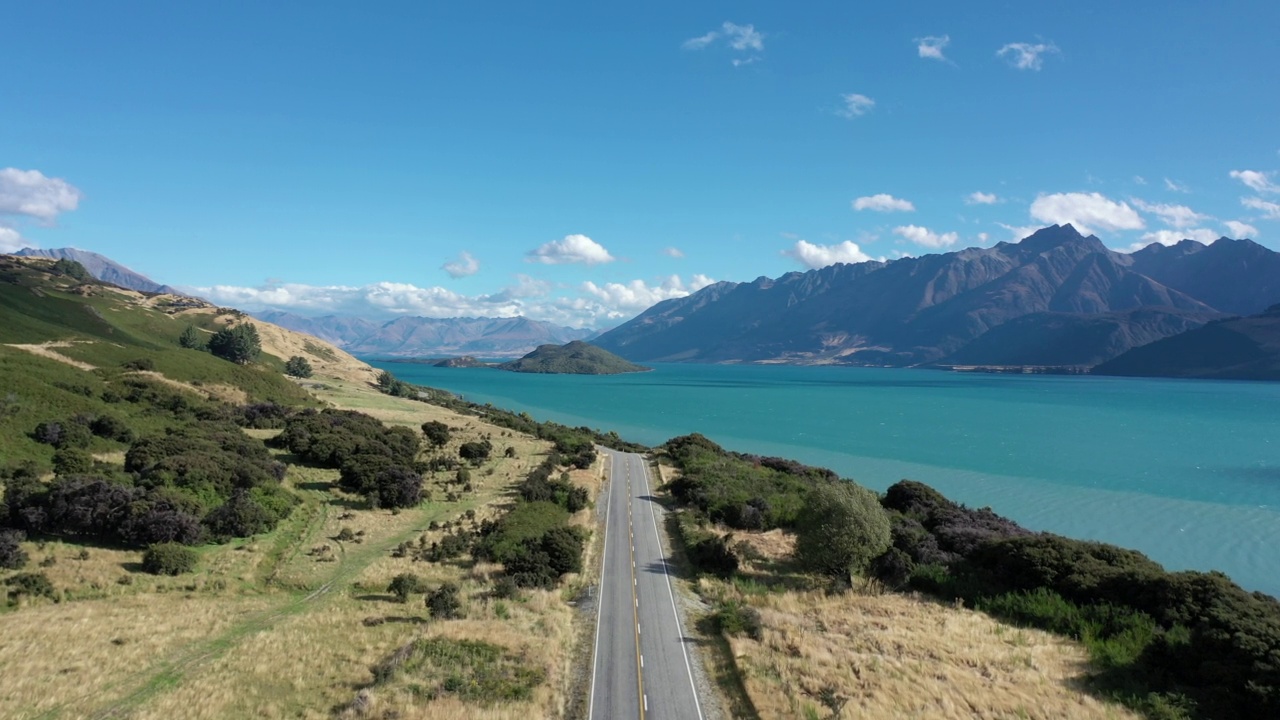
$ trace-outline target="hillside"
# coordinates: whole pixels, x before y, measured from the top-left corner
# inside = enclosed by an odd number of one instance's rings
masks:
[[[891,261],[843,264],[744,283],[719,282],[684,298],[666,300],[592,342],[632,361],[771,362],[904,366],[941,364],[989,364],[1086,365],[1104,361],[1131,348],[1242,311],[1257,312],[1280,300],[1279,254],[1250,242],[1222,239],[1208,246],[1188,241],[1175,248],[1151,247],[1130,255],[1109,250],[1095,237],[1086,237],[1069,225],[1047,227],[1019,242]]]
[[[266,321],[326,340],[349,352],[362,355],[388,357],[437,357],[449,355],[468,355],[493,358],[518,357],[543,344],[561,344],[590,337],[593,331],[566,327],[520,317],[506,318],[445,318],[403,317],[381,323],[354,317],[332,315],[316,318],[309,318],[290,313],[273,311],[257,314]]]
[[[1275,305],[1262,314],[1213,322],[1199,328],[1138,347],[1094,368],[1092,372],[1099,375],[1248,380],[1280,380],[1280,305]]]
[[[498,365],[498,369],[526,373],[561,374],[586,374],[593,375],[616,374],[646,371],[650,369],[627,361],[602,349],[581,341],[574,341],[562,346],[550,345],[542,345],[520,359]]]
[[[95,279],[129,289],[149,293],[181,294],[172,287],[158,283],[100,254],[74,248],[63,248],[45,249],[28,247],[13,253],[18,256],[73,260],[84,266]]]

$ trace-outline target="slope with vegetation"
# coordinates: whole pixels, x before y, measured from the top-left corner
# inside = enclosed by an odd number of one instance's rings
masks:
[[[1135,348],[1094,368],[1092,373],[1102,375],[1246,380],[1280,380],[1280,303],[1260,314],[1210,323],[1198,329]]]
[[[0,706],[17,715],[173,717],[198,712],[207,717],[291,717],[412,715],[423,717],[556,716],[571,706],[579,625],[569,604],[591,545],[589,499],[597,486],[589,440],[525,421],[507,423],[561,438],[569,457],[551,451],[552,443],[468,413],[379,393],[373,370],[328,345],[194,300],[141,294],[99,283],[73,263],[0,257],[0,536],[0,609],[6,628],[0,651]],[[207,346],[221,332],[235,351],[216,356]],[[304,374],[297,357],[313,367],[305,384],[285,376]]]
[[[826,636],[837,623],[838,602],[813,591],[873,586],[921,593],[941,601],[962,603],[998,619],[1072,638],[1087,650],[1089,661],[1083,676],[1062,681],[1081,682],[1094,696],[1123,703],[1151,717],[1270,718],[1280,713],[1280,602],[1269,596],[1244,591],[1220,573],[1168,572],[1136,551],[1027,530],[985,508],[976,510],[955,504],[925,485],[905,480],[894,485],[881,497],[825,471],[782,460],[727,452],[700,435],[669,440],[664,453],[680,472],[666,487],[683,510],[671,522],[691,562],[704,576],[699,585],[718,608],[708,621],[735,647],[731,658],[751,658],[736,668],[736,679],[753,703],[765,703],[778,686],[751,682],[761,672],[790,674],[808,699],[792,695],[792,713],[802,704],[859,702],[871,713],[874,699],[856,691],[865,681],[834,683],[825,663],[781,660],[779,638],[792,637],[792,656],[828,658]],[[884,603],[853,595],[849,611],[865,615]],[[871,620],[872,628],[849,625],[851,643],[865,648],[867,631],[883,625]],[[866,669],[865,649],[847,660]],[[784,552],[767,552],[768,545],[787,547]],[[770,670],[752,665],[768,658]],[[817,628],[806,618],[821,617]]]

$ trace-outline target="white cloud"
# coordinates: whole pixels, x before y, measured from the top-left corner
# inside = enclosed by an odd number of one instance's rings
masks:
[[[21,170],[9,167],[0,169],[0,215],[14,215],[31,217],[47,223],[53,222],[60,213],[75,210],[82,196],[81,191],[60,178],[49,178],[37,170]]]
[[[716,40],[719,36],[718,31],[710,31],[704,35],[686,40],[682,45],[683,48],[689,50],[699,50],[706,47]]]
[[[997,56],[1004,58],[1011,66],[1020,70],[1030,70],[1037,71],[1041,69],[1043,64],[1043,57],[1048,54],[1056,54],[1061,52],[1053,43],[1008,43],[1000,48],[997,52]]]
[[[876,103],[872,98],[858,93],[841,95],[846,106],[836,111],[837,115],[851,119],[865,115],[873,109]]]
[[[1184,239],[1188,239],[1207,244],[1211,243],[1218,239],[1219,235],[1211,230],[1203,228],[1190,228],[1178,230],[1161,230],[1145,233],[1139,238],[1139,242],[1134,244],[1131,249],[1140,249],[1154,242],[1168,246],[1176,245]]]
[[[528,253],[527,261],[549,264],[583,263],[589,265],[611,262],[615,260],[604,247],[587,236],[579,234],[570,234],[561,240],[548,242]]]
[[[989,233],[984,232],[980,232],[977,237],[980,243],[985,245],[990,239]]]
[[[859,197],[852,202],[852,208],[857,211],[868,210],[880,212],[889,212],[900,211],[909,212],[915,210],[915,206],[908,200],[896,198],[889,194],[881,193],[875,195]]]
[[[943,35],[941,36],[929,36],[915,39],[919,57],[944,61],[948,60],[944,54],[944,49],[949,45],[950,41],[949,35]]]
[[[1232,220],[1223,222],[1229,231],[1230,236],[1237,238],[1256,238],[1259,234],[1258,229],[1254,226],[1243,222]]]
[[[675,258],[679,259],[685,257],[684,253],[679,248],[673,247],[664,248],[662,252],[669,257]]]
[[[722,39],[731,50],[741,53],[758,53],[764,50],[764,34],[756,30],[752,24],[740,25],[726,21],[719,30],[712,30],[703,35],[685,40],[681,47],[686,50],[704,50]],[[751,64],[761,59],[759,55],[751,54],[746,57],[735,57],[731,61],[735,67]]]
[[[783,250],[782,254],[793,258],[808,269],[817,269],[837,263],[857,263],[872,260],[870,256],[866,255],[857,244],[847,240],[838,244],[825,246],[814,244],[799,238],[791,249]]]
[[[1189,186],[1166,177],[1163,179],[1166,189],[1173,192],[1186,193],[1190,192]]]
[[[1143,186],[1149,185],[1147,181],[1144,177],[1139,175],[1133,176],[1133,181],[1137,184]]]
[[[1137,211],[1126,203],[1114,201],[1096,192],[1092,193],[1060,193],[1039,195],[1029,208],[1032,219],[1051,224],[1071,224],[1083,234],[1092,234],[1095,230],[1110,231],[1146,229],[1145,223]]]
[[[965,198],[965,204],[970,205],[989,205],[998,203],[1000,200],[996,194],[975,191]]]
[[[745,50],[764,51],[763,34],[755,30],[754,26],[750,24],[744,25],[739,25],[725,21],[722,26],[726,38],[733,49],[741,51]]]
[[[579,287],[557,290],[551,283],[520,274],[515,284],[493,294],[469,296],[440,287],[419,287],[407,283],[381,282],[360,287],[342,286],[315,286],[292,283],[271,283],[258,287],[219,286],[188,288],[191,292],[217,303],[247,310],[280,309],[309,314],[338,314],[385,318],[407,315],[433,317],[524,317],[578,327],[610,323],[630,317],[661,300],[688,295],[714,282],[710,277],[698,274],[685,280],[673,275],[652,286],[640,280],[624,283],[584,284]]]
[[[652,286],[639,278],[626,283],[607,283],[599,285],[589,281],[582,283],[581,290],[595,298],[612,313],[624,314],[640,312],[663,300],[686,296],[715,282],[705,275],[694,275],[686,285],[678,275],[671,275],[658,284]]]
[[[25,242],[17,230],[8,227],[0,226],[0,253],[11,253],[21,249],[30,245],[30,243]]]
[[[1010,241],[1017,242],[1022,240],[1041,229],[1039,226],[1013,226],[1002,223],[996,223],[1001,227],[1010,232]]]
[[[1160,204],[1149,203],[1137,198],[1131,198],[1134,206],[1143,211],[1157,215],[1165,224],[1175,228],[1187,228],[1198,224],[1210,218],[1209,216],[1199,213],[1184,205]]]
[[[474,275],[480,268],[479,262],[469,253],[463,250],[456,260],[447,262],[440,267],[453,278],[460,278]]]
[[[1280,204],[1253,197],[1248,197],[1240,199],[1243,206],[1263,212],[1263,218],[1271,220],[1280,220]]]
[[[894,227],[892,232],[909,241],[922,246],[934,249],[939,249],[954,245],[958,240],[958,233],[952,232],[941,234],[935,233],[924,227],[913,225]]]
[[[1258,171],[1248,170],[1237,171],[1232,169],[1229,174],[1231,178],[1238,180],[1254,191],[1260,193],[1280,193],[1280,186],[1271,181],[1270,176],[1272,174]]]

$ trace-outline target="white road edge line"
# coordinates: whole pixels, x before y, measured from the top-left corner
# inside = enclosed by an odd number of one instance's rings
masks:
[[[595,690],[599,657],[598,648],[603,605],[603,599],[604,581],[606,569],[608,529],[612,503],[610,501],[606,506],[605,530],[602,551],[596,631],[593,649],[593,668],[589,702],[588,720],[593,717]],[[611,501],[614,490],[612,476],[614,457],[610,454],[609,459],[610,468],[609,487],[609,500]]]
[[[655,533],[655,538],[658,542],[660,554],[664,569],[664,576],[667,585],[677,631],[680,635],[681,639],[679,643],[682,651],[693,696],[698,719],[704,719],[698,698],[697,687],[692,675],[691,666],[683,638],[683,631],[678,610],[674,598],[674,593],[671,585],[669,568],[665,559],[661,554],[662,547],[661,538],[656,521],[655,504],[651,499],[650,503],[651,517]],[[650,491],[648,479],[647,460],[641,457],[642,478],[645,494],[649,495]]]

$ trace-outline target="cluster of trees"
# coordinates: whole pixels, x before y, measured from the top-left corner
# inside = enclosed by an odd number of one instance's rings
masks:
[[[563,486],[572,484],[565,478],[550,480],[562,459],[553,452],[523,482],[520,489],[521,499],[498,520],[487,520],[481,524],[472,552],[475,559],[503,563],[505,574],[516,587],[554,587],[563,574],[582,571],[582,557],[587,537],[585,530],[568,524],[571,513],[585,506],[585,499]],[[529,497],[547,498],[529,500]]]
[[[801,465],[792,461],[729,452],[699,433],[670,439],[663,447],[681,470],[681,474],[668,488],[681,504],[695,507],[710,520],[736,529],[761,530],[796,527],[800,513],[812,488],[836,480],[836,475],[829,470]]]
[[[234,327],[224,327],[210,337],[207,344],[209,351],[217,357],[242,365],[246,365],[256,360],[261,352],[261,341],[255,326],[251,323],[246,322]]]
[[[322,411],[305,410],[287,419],[283,432],[272,441],[310,463],[340,470],[340,484],[344,489],[364,495],[375,507],[398,508],[417,506],[424,498],[422,468],[416,459],[422,445],[419,436],[410,429],[397,426],[388,427],[373,417],[356,411],[327,409]]]
[[[1,525],[33,533],[92,538],[141,546],[172,542],[189,545],[212,539],[218,541],[269,531],[293,509],[297,499],[280,484],[286,467],[273,460],[261,442],[246,436],[235,425],[211,423],[171,429],[167,434],[145,436],[134,441],[126,454],[124,472],[59,474],[51,483],[42,482],[32,474],[17,473],[6,484]]]

